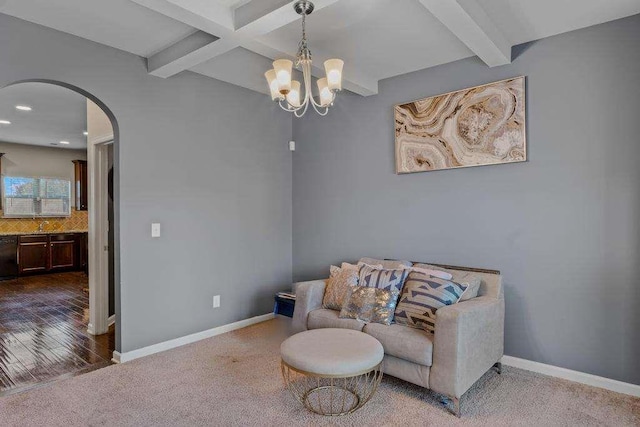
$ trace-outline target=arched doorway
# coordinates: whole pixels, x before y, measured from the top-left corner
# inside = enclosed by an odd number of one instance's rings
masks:
[[[50,150],[81,149],[80,136],[84,139],[86,158],[80,158],[73,166],[75,174],[70,183],[68,196],[63,195],[66,179],[52,180],[60,173],[48,166],[38,173],[39,164],[24,157],[18,165],[9,154],[4,160],[13,175],[27,175],[34,179],[30,188],[37,188],[31,197],[26,193],[9,199],[12,203],[11,213],[4,210],[0,221],[11,222],[8,229],[15,230],[17,248],[17,276],[28,276],[41,282],[52,273],[81,271],[82,235],[85,230],[86,260],[88,279],[88,310],[85,326],[89,334],[100,335],[108,332],[110,316],[116,324],[111,334],[120,335],[119,315],[118,260],[118,142],[119,138],[117,121],[110,109],[94,96],[80,88],[62,82],[38,79],[15,82],[0,89],[0,105],[4,93],[29,93],[36,97],[39,89],[34,86],[63,89],[81,96],[84,101],[86,122],[83,130],[78,130],[76,121],[64,115],[66,109],[61,105],[58,112],[50,98],[48,104],[39,106],[39,101],[28,101],[22,106],[16,101],[0,112],[0,144],[23,144],[31,150]],[[20,257],[22,247],[29,249],[29,245],[40,248],[40,258],[35,261],[42,262],[45,267],[21,268],[28,257]],[[60,337],[60,346],[87,352],[87,361],[91,356],[92,346],[101,344],[79,344]],[[51,143],[46,143],[44,138],[38,138],[38,132],[42,133],[47,124],[51,125]],[[86,178],[82,185],[77,178],[78,164],[84,163]],[[33,212],[20,211],[18,202],[33,207]],[[110,196],[113,196],[113,214],[109,216]],[[30,164],[31,170],[21,173],[19,168]],[[2,188],[2,202],[6,201],[9,194]],[[59,184],[62,194],[50,189]],[[52,319],[40,314],[39,319],[46,322]],[[109,278],[114,287],[109,296]],[[75,367],[88,369],[79,361]],[[34,120],[42,110],[48,113]],[[40,304],[55,313],[44,301]],[[49,90],[49,95],[55,95],[56,90]],[[109,178],[114,180],[110,191]],[[64,132],[71,132],[69,137],[63,136]],[[111,314],[109,308],[110,301],[112,306]],[[49,339],[38,336],[39,340]]]

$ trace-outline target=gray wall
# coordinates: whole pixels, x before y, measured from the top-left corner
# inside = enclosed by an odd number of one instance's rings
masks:
[[[324,119],[312,114],[294,122],[294,138],[297,143],[293,167],[293,256],[295,280],[327,277],[329,264],[366,256],[397,258],[500,269],[506,285],[506,354],[625,381],[640,385],[640,308],[639,264],[640,256],[640,138],[637,127],[640,114],[640,14],[630,18],[538,41],[513,50],[517,56],[511,65],[489,69],[475,57],[380,82],[380,95],[364,98],[342,93],[334,109]],[[528,163],[402,175],[394,175],[394,104],[520,75],[527,76]]]
[[[0,152],[5,153],[2,159],[2,174],[10,176],[35,176],[59,178],[63,178],[72,182],[71,189],[71,205],[75,206],[74,166],[71,160],[86,160],[87,156],[86,150],[65,149],[39,146],[0,142]],[[0,90],[0,98],[2,95],[2,90]]]
[[[115,289],[121,305],[117,307],[120,330],[118,350],[127,351],[271,311],[274,291],[287,287],[291,279],[291,172],[291,154],[286,147],[291,135],[291,117],[284,112],[279,113],[267,96],[191,73],[185,73],[167,80],[147,75],[145,61],[139,57],[0,14],[0,87],[19,81],[34,79],[55,80],[78,87],[93,95],[110,109],[117,121],[118,138],[115,149],[116,216],[119,220],[119,286]],[[150,224],[157,221],[162,224],[162,238],[150,238]],[[212,309],[213,294],[221,294],[222,308]]]

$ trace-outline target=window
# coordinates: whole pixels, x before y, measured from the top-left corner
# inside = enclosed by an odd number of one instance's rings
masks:
[[[22,218],[29,217],[65,217],[70,216],[71,199],[71,182],[67,180],[58,178],[26,177],[16,177],[4,176],[2,180],[4,217]]]

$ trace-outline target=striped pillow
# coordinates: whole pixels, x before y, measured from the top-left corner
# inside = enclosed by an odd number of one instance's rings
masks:
[[[365,287],[383,289],[391,291],[396,290],[399,294],[410,271],[410,270],[402,268],[400,269],[381,269],[365,264],[360,267],[359,274],[359,281],[358,285]]]
[[[436,312],[439,308],[453,304],[459,301],[460,297],[467,288],[467,284],[461,284],[414,271],[409,274],[405,284],[403,293],[397,305],[395,313],[395,322],[399,324],[421,329],[433,333],[435,328]]]

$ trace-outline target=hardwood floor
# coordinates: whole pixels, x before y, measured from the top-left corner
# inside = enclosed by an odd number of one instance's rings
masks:
[[[82,271],[61,273],[24,277],[14,280],[0,282],[0,396],[24,390],[61,377],[71,376],[110,365],[115,340],[114,327],[110,327],[109,333],[99,336],[93,336],[87,333],[89,305],[88,296],[88,278]]]

